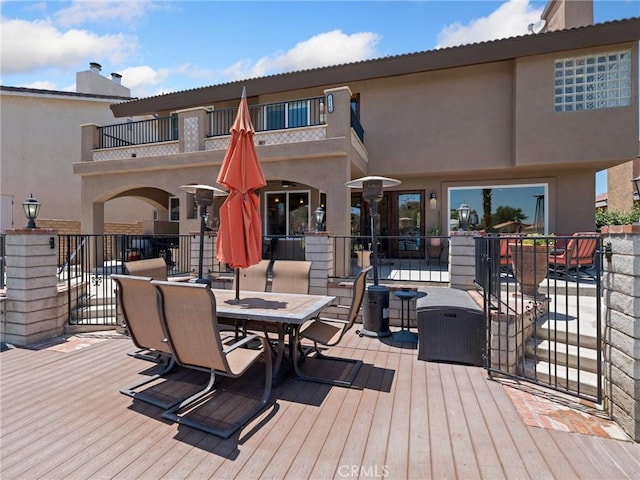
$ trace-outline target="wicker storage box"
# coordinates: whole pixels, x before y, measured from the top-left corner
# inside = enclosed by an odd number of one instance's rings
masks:
[[[418,360],[449,362],[483,366],[484,362],[486,346],[486,332],[483,311],[465,290],[437,287],[421,288],[427,295],[417,300],[416,309],[418,333]]]

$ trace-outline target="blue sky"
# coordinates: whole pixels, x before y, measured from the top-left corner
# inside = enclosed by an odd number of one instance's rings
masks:
[[[143,97],[252,77],[413,52],[526,34],[528,25],[538,20],[547,1],[523,0],[359,1],[167,1],[131,0],[123,2],[90,0],[78,1],[0,1],[0,81],[1,85],[74,91],[76,72],[88,69],[89,62],[100,63],[106,76],[113,72],[122,74],[122,84],[132,89],[132,96]],[[640,0],[594,0],[594,21],[598,22],[640,16]]]

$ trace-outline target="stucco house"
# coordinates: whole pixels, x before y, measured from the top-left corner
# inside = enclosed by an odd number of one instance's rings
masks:
[[[540,215],[546,232],[562,234],[594,230],[595,173],[638,157],[638,41],[640,37],[640,17],[593,25],[592,3],[551,0],[543,12],[544,27],[522,36],[239,81],[118,103],[110,107],[117,118],[155,114],[155,119],[126,128],[83,125],[81,161],[74,164],[74,172],[82,179],[82,226],[84,234],[102,232],[104,206],[123,196],[145,199],[158,210],[158,220],[177,220],[181,234],[197,230],[192,196],[178,188],[183,184],[214,184],[229,140],[229,130],[244,86],[251,109],[257,150],[268,184],[260,193],[265,235],[293,235],[315,226],[313,212],[320,204],[326,212],[326,229],[338,236],[366,235],[369,223],[361,193],[345,187],[345,182],[370,174],[400,179],[402,184],[386,190],[379,208],[380,235],[419,235],[458,228],[457,209],[464,202],[479,215],[479,228],[491,227],[483,214],[482,196],[490,193],[493,209],[502,206],[519,209],[529,224]],[[392,242],[384,247],[389,256],[407,242]],[[209,220],[215,228],[217,209],[215,204]],[[422,255],[424,246],[417,242],[416,255]]]
[[[101,74],[101,65],[92,62],[86,71],[76,72],[76,91],[59,91],[7,86],[0,86],[1,160],[0,193],[0,231],[25,226],[26,220],[21,203],[32,194],[42,205],[38,225],[54,227],[62,233],[79,233],[81,207],[78,201],[80,197],[81,179],[73,174],[72,164],[80,160],[81,125],[89,122],[105,124],[120,123],[122,119],[114,119],[109,105],[131,99],[130,89],[123,85],[121,76],[115,72],[108,77]],[[110,202],[105,213],[105,221],[127,224],[153,218],[153,209],[143,202],[133,202],[129,199]]]

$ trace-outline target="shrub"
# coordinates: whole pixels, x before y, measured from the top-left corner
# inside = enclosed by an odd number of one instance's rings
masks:
[[[631,211],[622,211],[614,209],[596,210],[596,226],[599,231],[603,225],[623,225],[636,223],[640,222],[640,206],[634,206]]]

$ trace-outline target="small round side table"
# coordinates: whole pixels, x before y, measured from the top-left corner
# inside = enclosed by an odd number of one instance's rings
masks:
[[[406,289],[395,292],[395,296],[401,300],[401,330],[393,334],[393,339],[396,341],[418,343],[418,335],[410,331],[409,323],[410,319],[410,304],[411,300],[425,295],[425,292],[419,292]],[[406,319],[406,329],[405,326],[405,317]],[[405,310],[406,312],[406,318],[405,315]]]

